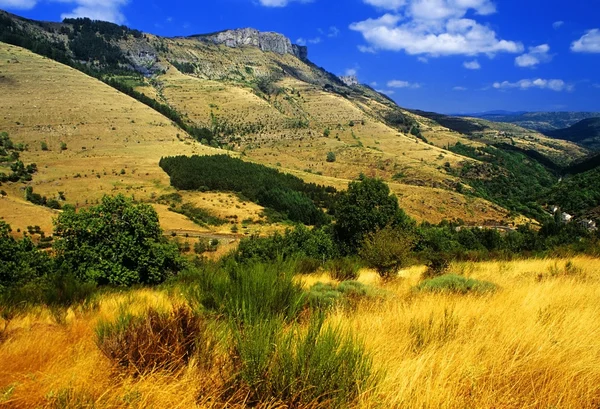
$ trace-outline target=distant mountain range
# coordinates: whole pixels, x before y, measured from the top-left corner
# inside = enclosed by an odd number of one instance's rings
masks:
[[[543,133],[560,129],[567,128],[585,119],[591,118],[600,117],[600,112],[521,112],[499,111],[491,111],[480,113],[455,115],[455,116],[480,118],[496,122],[500,122],[511,123],[528,129],[532,129]]]

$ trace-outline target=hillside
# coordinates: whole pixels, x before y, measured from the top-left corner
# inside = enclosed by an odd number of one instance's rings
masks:
[[[551,131],[569,127],[574,124],[584,119],[600,116],[599,112],[518,112],[514,113],[508,112],[488,112],[490,113],[473,114],[468,116],[476,117],[496,122],[512,123],[521,127],[538,131],[544,133]]]
[[[585,119],[578,122],[567,128],[550,131],[545,132],[547,136],[558,139],[574,142],[587,148],[596,151],[600,150],[600,113],[598,117]]]
[[[513,202],[509,209],[514,212],[527,207],[537,197],[498,197],[487,194],[477,187],[494,175],[487,170],[465,177],[461,169],[485,168],[490,166],[476,156],[454,149],[457,144],[477,149],[492,145],[501,150],[519,149],[534,154],[528,156],[563,166],[586,155],[587,151],[568,141],[558,141],[513,125],[470,118],[458,119],[417,111],[407,112],[387,97],[362,84],[347,85],[335,76],[310,62],[308,49],[294,45],[280,33],[262,33],[248,28],[190,37],[163,38],[103,22],[84,19],[65,20],[63,23],[44,23],[27,20],[0,11],[0,40],[7,41],[64,63],[72,68],[50,61],[12,46],[5,51],[14,54],[18,63],[3,63],[13,57],[3,58],[0,66],[8,96],[3,102],[9,109],[25,103],[13,91],[16,80],[26,84],[31,95],[39,95],[40,101],[52,100],[61,89],[60,104],[44,107],[18,124],[7,117],[0,124],[17,141],[34,147],[42,142],[48,116],[61,123],[61,128],[51,128],[55,138],[49,152],[55,152],[64,138],[69,148],[54,159],[45,151],[30,158],[44,169],[54,169],[51,178],[34,177],[34,190],[45,195],[57,194],[40,180],[56,181],[61,176],[57,161],[73,154],[73,148],[81,150],[77,157],[111,157],[97,178],[99,164],[89,169],[81,167],[85,162],[70,165],[73,175],[82,175],[73,183],[78,187],[68,191],[67,202],[83,206],[96,200],[104,193],[122,190],[165,207],[155,199],[173,190],[157,165],[161,156],[203,154],[217,151],[218,147],[246,159],[290,172],[307,181],[344,189],[348,182],[361,174],[383,178],[399,196],[400,202],[409,214],[420,220],[438,222],[445,218],[464,220],[468,224],[509,223],[508,211],[500,207]],[[106,99],[109,91],[129,102],[131,116],[117,120],[111,113],[120,109]],[[83,180],[96,173],[96,179],[113,175],[112,186],[86,190]],[[223,206],[202,201],[203,193],[181,193],[186,201],[205,205],[218,214],[224,214]],[[60,72],[52,82],[28,83],[26,78],[43,77],[46,70]],[[95,85],[72,86],[70,76],[78,72],[80,81]],[[170,131],[158,136],[156,130],[147,133],[146,127],[155,125]],[[509,188],[511,192],[528,190],[512,178],[506,180],[520,185]],[[72,132],[68,126],[76,127],[83,138],[69,139]],[[97,135],[95,128],[85,129],[85,125],[95,122],[103,131]],[[261,220],[260,209],[249,218]],[[83,107],[68,107],[72,100]],[[139,169],[146,170],[147,178],[140,176]],[[86,90],[103,89],[104,94]],[[151,120],[144,119],[145,114],[156,118]],[[82,118],[76,113],[87,112]]]

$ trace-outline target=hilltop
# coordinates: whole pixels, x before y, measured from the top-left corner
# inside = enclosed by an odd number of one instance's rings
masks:
[[[582,120],[588,118],[599,117],[600,113],[596,112],[518,112],[496,111],[477,114],[471,114],[467,116],[485,119],[489,121],[511,123],[527,129],[530,129],[547,134],[547,132],[569,127]]]

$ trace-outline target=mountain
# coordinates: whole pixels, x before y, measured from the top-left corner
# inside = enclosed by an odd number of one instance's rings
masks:
[[[35,191],[48,196],[57,194],[59,187],[70,203],[79,206],[94,202],[105,193],[135,194],[136,199],[148,201],[163,211],[161,218],[176,227],[184,222],[160,207],[160,196],[173,191],[157,163],[162,155],[226,153],[289,172],[311,182],[343,188],[360,174],[386,179],[408,213],[419,220],[434,222],[459,218],[471,224],[509,223],[509,211],[537,215],[540,211],[529,206],[537,200],[523,178],[511,177],[528,172],[521,164],[535,166],[537,184],[547,186],[555,176],[539,157],[562,166],[587,155],[587,151],[568,141],[555,140],[511,124],[496,123],[476,118],[459,118],[403,109],[389,98],[354,80],[343,80],[310,62],[308,49],[293,44],[287,37],[277,33],[264,33],[248,28],[187,37],[163,38],[106,22],[69,18],[60,23],[36,22],[0,11],[0,41],[6,44],[0,48],[0,90],[3,95],[0,107],[11,114],[0,117],[0,131],[6,131],[16,142],[29,145],[22,158],[39,166],[32,183]],[[207,206],[225,217],[233,217],[244,206],[234,198],[216,198],[209,193],[177,192],[196,206]],[[517,184],[501,197],[490,190],[505,183]],[[243,218],[262,220],[259,208]],[[9,191],[11,199],[22,195],[16,186]],[[122,102],[113,106],[111,94],[118,95]],[[39,148],[44,141],[49,141],[50,151]],[[101,185],[89,190],[90,178]],[[63,141],[69,148],[64,151],[57,148]],[[331,151],[335,160],[327,160]]]
[[[595,117],[599,117],[600,113],[596,112],[514,112],[492,111],[490,112],[467,115],[461,115],[485,119],[489,121],[511,123],[529,129],[535,130],[544,133],[551,131],[568,127],[584,119]]]
[[[600,113],[598,117],[585,119],[576,123],[568,128],[544,132],[547,136],[558,139],[566,140],[577,143],[590,149],[596,151],[600,150]]]

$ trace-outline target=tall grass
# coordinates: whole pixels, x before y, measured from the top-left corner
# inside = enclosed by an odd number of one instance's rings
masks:
[[[188,286],[186,290],[186,297],[188,301],[195,309],[212,311],[223,314],[237,321],[244,323],[254,323],[275,318],[280,318],[287,322],[295,319],[299,314],[306,304],[306,296],[300,284],[294,280],[293,268],[285,264],[257,264],[247,265],[232,265],[228,269],[207,268],[198,274],[196,283]]]

